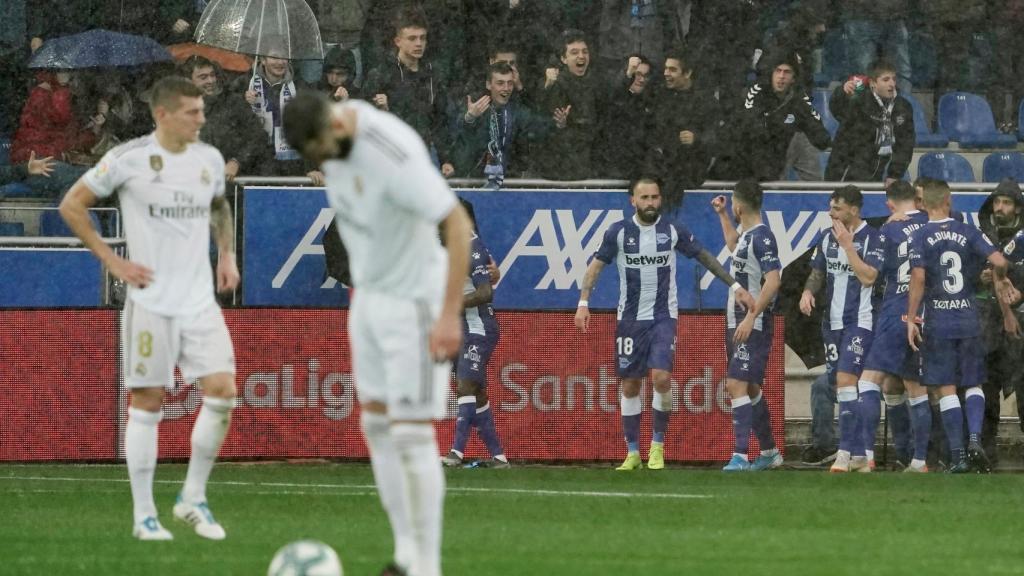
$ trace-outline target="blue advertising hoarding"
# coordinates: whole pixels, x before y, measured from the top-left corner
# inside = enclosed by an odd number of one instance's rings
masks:
[[[30,307],[35,308],[82,307],[93,307],[102,305],[103,277],[99,261],[85,248],[12,248],[0,248],[0,269],[5,271],[0,277],[0,308]]]
[[[580,281],[608,226],[634,214],[625,191],[487,191],[457,191],[474,205],[479,230],[501,271],[503,277],[494,294],[496,309],[574,309],[578,298]],[[334,281],[325,281],[322,235],[333,216],[321,188],[246,188],[244,203],[243,305],[256,306],[332,307],[346,304],[346,293]],[[784,266],[809,249],[817,233],[831,225],[828,216],[829,191],[769,191],[764,195],[763,218],[777,238]],[[720,262],[727,263],[728,257],[717,216],[709,202],[722,191],[698,190],[687,193],[683,209],[674,214]],[[680,309],[720,309],[725,305],[726,289],[696,262],[680,256],[677,269]],[[614,266],[605,269],[589,301],[593,309],[613,309],[617,305],[618,279]],[[969,214],[971,222],[988,193],[956,193],[953,207]],[[883,193],[867,193],[863,213],[868,217],[887,215]]]

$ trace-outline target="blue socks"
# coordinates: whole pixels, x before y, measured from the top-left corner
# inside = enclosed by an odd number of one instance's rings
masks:
[[[857,408],[858,396],[856,387],[842,387],[837,390],[837,398],[839,402],[839,434],[840,438],[839,449],[852,453],[855,445],[861,445],[861,450],[863,450],[862,441],[855,443],[855,439],[857,428]]]
[[[751,404],[751,400],[749,396],[742,396],[737,398],[733,398],[731,402],[732,406],[732,421],[734,429],[735,441],[735,446],[734,453],[746,456],[749,451],[749,441],[752,424],[752,416],[753,408]]]
[[[503,449],[494,424],[493,414],[488,403],[476,411],[474,423],[477,427],[477,431],[479,436],[484,443],[492,457],[504,457]]]
[[[622,422],[623,433],[629,452],[639,452],[639,437],[641,417],[641,403],[640,396],[638,395],[632,398],[620,397],[620,407]]]
[[[458,398],[458,408],[454,439],[452,446],[452,450],[456,452],[461,456],[464,455],[470,434],[476,415],[476,396],[463,396]]]
[[[663,443],[669,420],[672,408],[672,398],[671,391],[662,394],[655,390],[653,394],[652,403],[652,410],[653,414],[652,423],[652,442]]]
[[[911,398],[909,401],[914,433],[914,459],[923,461],[927,459],[928,449],[932,428],[932,413],[927,394],[922,396]]]
[[[966,415],[968,427],[968,431],[971,441],[980,442],[985,408],[985,398],[984,393],[980,387],[972,387],[967,390],[965,395]]]
[[[955,394],[948,396],[942,397],[939,404],[941,412],[942,423],[945,429],[951,457],[954,463],[962,457],[963,453],[963,412],[958,398]]]
[[[892,430],[894,446],[897,455],[901,456],[910,455],[911,430],[910,411],[908,404],[904,395],[885,395],[884,397],[887,408],[887,419]]]
[[[770,413],[766,403],[763,399],[763,393],[759,392],[757,396],[751,400],[752,412],[752,422],[754,433],[758,440],[761,452],[776,449],[773,433],[771,428]]]
[[[859,384],[860,396],[860,411],[862,440],[864,449],[873,454],[875,448],[877,429],[881,416],[881,397],[879,385],[861,380]]]

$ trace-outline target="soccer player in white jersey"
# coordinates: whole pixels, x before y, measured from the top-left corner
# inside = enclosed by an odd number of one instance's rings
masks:
[[[432,421],[444,414],[451,358],[461,349],[463,285],[469,264],[470,221],[433,163],[420,136],[397,117],[358,100],[332,104],[320,93],[301,93],[284,110],[284,132],[289,144],[307,159],[321,165],[326,178],[327,197],[338,217],[340,234],[349,254],[352,280],[357,288],[350,308],[349,333],[363,428],[380,497],[391,522],[395,544],[393,573],[407,572],[416,576],[435,576],[441,573],[441,537],[444,479]],[[439,241],[437,224],[442,224],[444,248]]]
[[[174,386],[173,370],[177,364],[187,382],[199,381],[204,398],[191,435],[191,455],[184,485],[173,509],[174,517],[193,525],[200,536],[215,540],[225,539],[225,531],[210,512],[205,493],[207,480],[226,434],[236,396],[234,352],[226,324],[214,296],[209,251],[211,225],[219,253],[216,271],[216,290],[229,292],[239,284],[230,208],[224,195],[225,161],[216,149],[197,140],[205,120],[202,93],[186,79],[175,77],[160,80],[152,89],[151,109],[156,131],[112,149],[69,190],[59,210],[73,231],[113,275],[130,285],[124,312],[124,372],[131,399],[124,441],[134,508],[133,536],[143,540],[171,540],[173,535],[158,522],[152,487],[158,449],[158,427],[165,388]],[[125,224],[129,259],[122,258],[110,249],[91,226],[87,210],[99,200],[117,192]]]
[[[726,386],[731,398],[735,443],[734,453],[724,471],[757,471],[777,468],[783,464],[783,459],[777,448],[771,429],[770,414],[762,393],[762,385],[772,343],[774,323],[772,312],[781,281],[781,267],[776,240],[770,229],[762,223],[760,211],[764,192],[755,180],[738,181],[732,196],[732,219],[726,213],[726,196],[718,196],[711,203],[718,215],[727,246],[732,251],[731,272],[736,279],[756,300],[755,306],[743,310],[731,291],[726,309],[726,349],[729,360]],[[748,461],[749,439],[752,427],[759,442],[761,453],[753,463]],[[734,227],[733,221],[740,225],[740,232]]]
[[[642,409],[639,395],[642,379],[650,373],[654,389],[652,400],[652,437],[647,465],[649,469],[664,469],[664,439],[672,409],[671,373],[673,367],[676,343],[678,306],[676,280],[676,251],[697,260],[735,291],[737,299],[747,308],[754,307],[753,299],[699,242],[686,227],[661,216],[662,199],[659,183],[645,178],[632,183],[629,190],[631,202],[637,211],[633,217],[610,226],[584,276],[575,321],[576,327],[585,333],[589,328],[590,316],[588,298],[604,266],[614,261],[618,269],[620,284],[620,296],[617,317],[616,344],[617,372],[622,381],[620,404],[624,437],[627,445],[627,457],[617,470],[624,471],[639,469],[643,467],[639,450],[639,434]]]

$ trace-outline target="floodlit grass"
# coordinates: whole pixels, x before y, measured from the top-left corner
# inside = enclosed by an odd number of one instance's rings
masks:
[[[477,574],[754,574],[1024,574],[1020,527],[1024,510],[1024,486],[1021,475],[910,476],[892,473],[834,476],[821,472],[783,471],[726,475],[716,470],[674,469],[620,473],[607,468],[521,467],[509,470],[448,470],[443,566],[448,575]],[[391,535],[374,490],[369,466],[357,464],[275,464],[217,466],[208,493],[212,508],[229,534],[224,542],[205,541],[171,517],[171,507],[185,472],[183,464],[158,466],[156,492],[162,523],[176,535],[173,542],[137,542],[130,537],[131,504],[124,466],[0,465],[0,574],[264,574],[275,549],[301,537],[323,540],[338,551],[349,575],[376,574],[391,556]]]

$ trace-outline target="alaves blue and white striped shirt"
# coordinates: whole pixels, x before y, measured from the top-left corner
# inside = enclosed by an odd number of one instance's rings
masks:
[[[735,280],[757,300],[760,296],[765,274],[772,271],[781,269],[781,263],[778,254],[777,242],[769,227],[762,223],[742,232],[738,239],[736,247],[732,254],[731,273]],[[745,318],[746,312],[736,301],[734,291],[730,290],[726,311],[727,327],[733,329]],[[774,305],[774,301],[754,320],[754,329],[760,331],[764,329],[763,319],[766,314],[771,315]]]
[[[872,296],[873,288],[862,284],[856,276],[845,251],[840,246],[832,230],[828,229],[822,232],[815,244],[814,252],[812,256],[812,268],[826,273],[826,293],[828,305],[828,314],[826,318],[831,330],[839,330],[855,326],[871,330],[873,326]],[[863,221],[853,234],[853,244],[860,257],[868,266],[880,270],[884,261],[884,237],[874,228]]]
[[[676,250],[693,259],[703,250],[702,246],[684,225],[660,217],[653,225],[641,225],[635,215],[631,218],[615,223],[609,227],[595,257],[606,264],[616,263],[620,281],[620,293],[617,317],[620,321],[660,320],[666,318],[678,318],[678,301],[676,281]]]
[[[475,292],[477,287],[490,283],[490,273],[487,267],[491,259],[490,254],[480,238],[476,233],[472,233],[470,252],[470,259],[469,274],[464,283],[463,294],[467,295]],[[474,307],[466,308],[464,312],[464,333],[497,338],[498,334],[498,325],[491,302]]]

